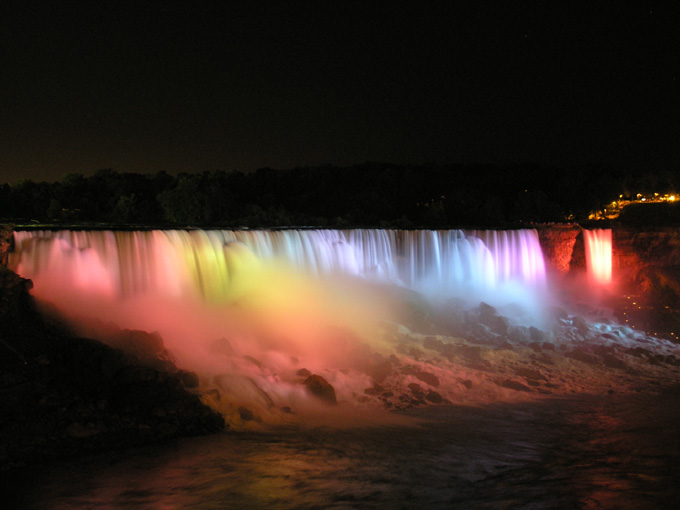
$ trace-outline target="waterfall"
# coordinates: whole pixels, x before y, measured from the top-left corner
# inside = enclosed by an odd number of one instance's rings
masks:
[[[372,386],[374,362],[382,367],[392,352],[404,357],[404,334],[419,335],[439,326],[455,337],[468,325],[465,313],[474,318],[481,300],[498,307],[508,304],[513,323],[526,326],[539,316],[546,274],[536,231],[388,230],[288,230],[16,231],[16,251],[10,256],[10,268],[34,282],[33,294],[48,311],[56,310],[78,335],[114,344],[126,329],[158,333],[179,367],[199,373],[203,398],[236,426],[245,425],[239,409],[244,406],[268,423],[280,423],[321,412],[309,398],[299,374],[308,371],[325,377],[343,402],[333,420],[347,419],[349,409],[356,409],[357,416],[366,417],[365,406],[381,405],[377,399],[366,401],[365,389]],[[413,376],[394,371],[394,400],[398,405]],[[458,387],[458,372],[437,368],[438,377],[449,392]],[[476,323],[475,335],[494,335],[487,327]],[[423,345],[417,335],[408,339]]]
[[[612,233],[611,229],[597,229],[593,230],[584,230],[584,242],[585,246],[587,271],[589,279],[597,284],[604,285],[611,283],[612,279]]]
[[[242,277],[255,266],[277,264],[318,277],[333,275],[348,275],[374,281],[403,285],[429,295],[494,291],[505,284],[514,283],[530,287],[542,286],[545,282],[545,268],[536,230],[503,231],[419,230],[408,231],[355,229],[351,230],[291,230],[269,231],[244,230],[62,231],[16,231],[17,251],[13,254],[11,263],[21,275],[32,279],[44,277],[55,285],[75,287],[84,292],[90,291],[114,296],[126,296],[145,293],[179,296],[190,294],[212,301],[229,298]]]

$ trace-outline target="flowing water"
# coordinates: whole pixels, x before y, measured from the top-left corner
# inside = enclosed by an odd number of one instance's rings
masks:
[[[23,482],[16,481],[4,499],[26,509],[237,509],[454,508],[593,508],[629,509],[673,508],[680,494],[680,392],[654,396],[625,396],[576,397],[521,404],[497,404],[481,407],[451,406],[413,410],[411,426],[339,429],[298,427],[267,433],[228,433],[120,453],[114,452],[28,472]]]
[[[554,303],[536,231],[494,231],[290,230],[270,231],[17,232],[17,250],[10,263],[21,275],[34,279],[36,295],[86,329],[83,314],[95,319],[94,333],[114,322],[118,327],[160,332],[166,345],[182,366],[199,372],[204,391],[214,382],[226,403],[211,402],[233,426],[225,433],[123,452],[111,452],[25,471],[4,490],[3,508],[49,509],[402,508],[670,508],[680,495],[680,392],[576,394],[563,376],[578,381],[591,374],[588,364],[566,361],[558,368],[545,355],[540,366],[525,353],[487,348],[486,367],[473,358],[446,364],[435,351],[395,350],[399,342],[412,341],[423,347],[423,338],[402,325],[434,302],[472,308],[483,299],[499,307],[510,304],[509,322],[514,325],[540,325],[543,305]],[[472,395],[485,379],[493,392],[470,398],[467,405],[426,406],[401,411],[386,418],[364,419],[375,411],[365,406],[365,390],[374,384],[365,370],[366,360],[383,360],[395,352],[403,365],[430,371],[417,380],[420,385],[437,378],[437,391],[455,403],[458,395]],[[523,359],[564,386],[562,397],[518,400],[511,396],[526,394],[498,384],[519,366],[527,373]],[[611,231],[586,236],[592,286],[611,281]],[[301,366],[322,374],[334,385],[340,404],[327,412],[308,396],[294,374]],[[585,328],[606,343],[621,342],[653,349],[654,341],[625,327],[602,323]],[[261,418],[256,428],[240,420],[234,410],[243,404]],[[404,372],[386,381],[407,393],[414,376]],[[560,328],[578,340],[577,321],[562,319]],[[462,384],[473,372],[479,375],[472,390]],[[624,372],[615,367],[610,372],[634,380],[636,371]],[[589,380],[608,383],[606,368]],[[430,342],[455,342],[455,331]],[[384,340],[384,324],[392,324],[391,340]],[[676,347],[664,344],[667,356]],[[502,377],[487,374],[492,366]],[[477,347],[462,353],[482,353]]]

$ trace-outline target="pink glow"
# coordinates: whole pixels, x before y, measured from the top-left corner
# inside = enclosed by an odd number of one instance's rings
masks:
[[[609,229],[598,229],[594,230],[584,230],[584,236],[587,268],[589,279],[593,282],[600,285],[607,285],[611,283],[612,279],[612,231]]]
[[[364,366],[374,353],[388,356],[395,348],[394,330],[403,322],[404,299],[415,295],[404,286],[423,292],[419,299],[446,299],[455,295],[476,307],[480,300],[516,302],[542,286],[545,277],[542,256],[535,231],[513,231],[491,234],[456,231],[325,230],[277,231],[193,231],[107,232],[16,232],[17,248],[10,262],[18,273],[34,280],[34,296],[51,304],[72,321],[80,334],[106,341],[120,328],[158,332],[180,367],[200,373],[202,389],[217,389],[221,398],[208,403],[225,415],[230,422],[239,424],[238,406],[246,406],[265,421],[277,422],[292,419],[280,410],[287,406],[306,416],[319,412],[295,374],[301,367],[323,376],[334,386],[339,400],[346,403],[341,416],[365,414],[360,397],[373,383]],[[438,373],[438,377],[455,385],[455,373]]]

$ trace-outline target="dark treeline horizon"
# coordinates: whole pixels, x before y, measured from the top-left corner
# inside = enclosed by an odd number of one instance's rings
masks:
[[[630,197],[638,193],[669,193],[678,190],[677,178],[670,172],[637,176],[623,175],[611,169],[585,167],[568,170],[532,164],[496,165],[401,165],[370,162],[347,167],[325,166],[278,170],[264,168],[248,173],[221,170],[170,175],[162,171],[153,174],[119,173],[111,169],[102,169],[87,177],[80,174],[69,174],[53,183],[24,180],[11,184],[0,184],[0,219],[60,224],[96,222],[114,225],[176,225],[208,227],[284,227],[288,226],[347,227],[510,227],[524,224],[575,221],[586,221],[590,212],[624,195]]]

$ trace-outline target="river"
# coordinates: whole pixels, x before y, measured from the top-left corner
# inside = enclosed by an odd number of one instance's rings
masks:
[[[410,410],[407,425],[358,428],[278,428],[263,432],[229,432],[123,452],[106,453],[69,462],[63,461],[27,472],[12,484],[4,499],[23,509],[185,509],[274,508],[278,509],[415,508],[671,508],[680,496],[680,390],[651,394],[582,395],[530,403],[498,404],[477,407],[441,406]]]

